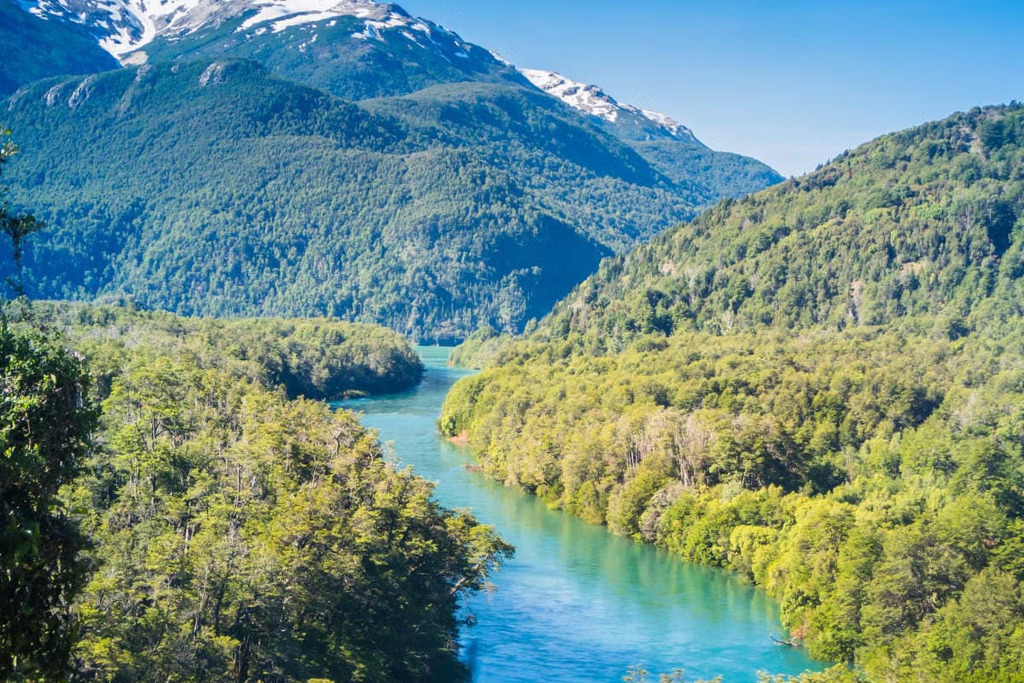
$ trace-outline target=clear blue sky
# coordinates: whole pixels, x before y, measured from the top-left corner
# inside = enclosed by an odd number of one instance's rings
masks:
[[[688,126],[710,147],[756,156],[788,176],[803,173],[843,151],[883,134],[976,106],[1024,99],[1024,0],[628,0],[398,0],[406,10],[454,30],[465,39],[498,52],[518,66],[554,70],[574,79],[600,85],[617,100],[662,111]]]

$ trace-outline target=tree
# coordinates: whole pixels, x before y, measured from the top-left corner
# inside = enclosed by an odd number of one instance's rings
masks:
[[[23,678],[62,679],[75,637],[70,604],[84,583],[87,569],[79,555],[86,541],[59,501],[58,490],[74,478],[89,447],[89,436],[95,424],[96,413],[85,403],[87,376],[81,362],[38,332],[17,332],[4,322],[0,328],[0,571],[0,681]]]
[[[7,200],[4,198],[5,188],[0,184],[0,230],[11,239],[12,253],[16,268],[20,271],[20,261],[25,237],[32,233],[42,229],[43,225],[30,214],[11,214]],[[0,146],[0,174],[2,174],[3,166],[8,160],[18,152],[17,146],[11,140],[5,140]],[[20,276],[8,279],[8,284],[15,293],[19,295],[24,294]],[[11,136],[11,131],[0,125],[0,135]]]
[[[87,568],[80,555],[86,541],[58,498],[59,490],[75,477],[86,454],[97,415],[86,402],[88,376],[82,362],[42,332],[18,330],[5,317],[0,320],[0,680],[29,678],[48,680],[64,678],[75,637],[70,603],[84,584]],[[11,238],[15,263],[20,259],[22,238],[42,226],[30,215],[12,215],[0,189],[0,229]],[[18,149],[9,141],[0,144],[0,168]],[[20,294],[20,281],[11,285]],[[11,132],[1,127],[0,132],[6,136]]]

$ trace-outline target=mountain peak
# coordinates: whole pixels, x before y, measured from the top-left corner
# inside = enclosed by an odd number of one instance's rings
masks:
[[[665,114],[618,102],[597,86],[574,81],[556,72],[531,69],[520,69],[521,73],[537,87],[578,110],[605,122],[605,127],[613,127],[620,136],[628,139],[643,140],[674,138],[698,143],[692,131]]]
[[[102,48],[119,59],[147,45],[158,37],[174,38],[247,15],[239,30],[265,25],[274,33],[289,27],[342,17],[354,17],[365,21],[369,30],[410,25],[416,22],[404,10],[396,5],[368,0],[17,0],[24,9],[44,19],[54,17],[85,26],[96,36]]]

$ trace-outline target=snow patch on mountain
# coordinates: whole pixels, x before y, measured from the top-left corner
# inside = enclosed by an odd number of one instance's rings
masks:
[[[250,4],[259,8],[257,13],[245,21],[239,29],[240,31],[269,22],[274,22],[271,30],[276,33],[290,27],[327,20],[341,16],[351,16],[369,21],[390,22],[400,19],[397,24],[404,26],[412,20],[397,7],[379,4],[369,0],[259,0]]]
[[[677,137],[694,137],[691,130],[665,114],[655,111],[644,109],[639,109],[640,113],[646,118],[667,130]]]
[[[658,133],[665,134],[678,138],[696,140],[692,131],[665,114],[618,102],[597,86],[571,80],[556,72],[530,69],[518,69],[522,74],[538,88],[559,99],[575,109],[613,124],[631,124],[639,130],[647,129],[651,135]]]
[[[606,94],[597,86],[585,84],[568,79],[555,72],[530,69],[520,69],[521,73],[537,87],[557,97],[574,108],[583,112],[611,122],[617,121],[622,109],[615,100]]]
[[[278,33],[289,28],[347,17],[354,17],[365,22],[367,38],[389,28],[401,28],[422,31],[429,37],[432,30],[424,21],[413,18],[396,5],[366,0],[17,0],[22,7],[42,18],[54,17],[88,27],[104,49],[121,59],[147,45],[160,35],[171,40],[252,12],[239,27],[239,31],[257,30],[252,34],[271,32]],[[462,41],[454,34],[447,34],[463,48]]]

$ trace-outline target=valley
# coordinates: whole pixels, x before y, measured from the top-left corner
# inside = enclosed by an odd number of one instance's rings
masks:
[[[139,28],[171,21],[162,13],[100,38],[127,66],[93,75],[39,82],[9,95],[4,125],[16,131],[24,151],[6,176],[17,198],[51,226],[46,239],[29,238],[22,279],[33,298],[129,301],[186,315],[324,316],[383,324],[423,342],[459,342],[485,323],[510,333],[523,330],[596,268],[601,258],[627,249],[725,196],[738,196],[781,180],[777,173],[750,158],[711,151],[690,133],[652,113],[643,135],[603,127],[607,122],[533,86],[518,70],[442,28],[410,17],[397,7],[369,2],[326,3],[327,14],[292,11],[284,1],[250,17],[245,4],[157,6],[176,18],[162,31]],[[60,2],[42,2],[33,11],[78,31],[87,30]],[[117,24],[105,21],[89,30],[113,31]]]
[[[799,649],[777,647],[769,635],[781,633],[776,605],[762,593],[726,572],[684,563],[669,554],[610,535],[603,529],[548,508],[544,502],[492,481],[471,469],[476,460],[466,448],[451,444],[437,434],[435,424],[442,400],[454,382],[468,373],[447,366],[448,348],[420,347],[428,371],[422,384],[413,391],[342,402],[343,406],[363,413],[362,423],[379,430],[382,439],[393,443],[396,457],[422,477],[439,482],[434,496],[447,507],[472,509],[479,520],[493,525],[501,536],[516,547],[516,556],[491,577],[498,590],[469,598],[463,608],[476,622],[462,635],[462,657],[479,683],[542,680],[563,683],[582,680],[616,683],[638,664],[655,673],[684,669],[688,679],[755,680],[759,670],[788,675],[823,667]]]
[[[612,5],[443,6],[515,61],[395,4],[368,0],[0,0],[0,679],[13,681],[224,682],[570,681],[820,683],[1012,683],[1023,680],[1024,635],[1024,113],[1003,58],[965,49],[1024,16],[1014,7],[908,13],[904,7],[753,7],[729,17],[715,3]],[[766,163],[704,143],[747,130],[787,173],[824,148],[816,169],[786,178]],[[905,106],[898,131],[887,107]]]

